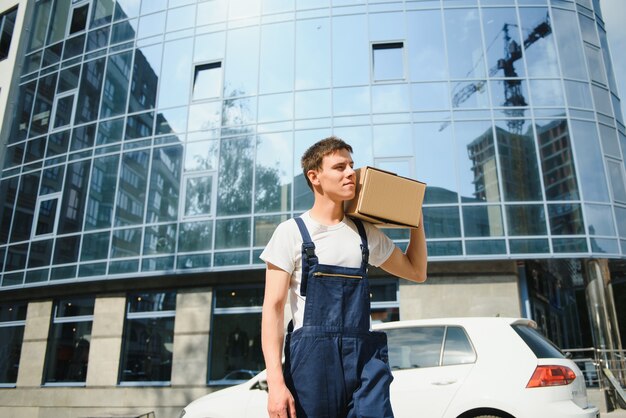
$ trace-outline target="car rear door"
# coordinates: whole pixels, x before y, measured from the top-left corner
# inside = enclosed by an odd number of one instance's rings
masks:
[[[410,417],[417,415],[428,417],[442,417],[451,401],[473,367],[476,357],[474,350],[464,330],[457,326],[421,326],[386,330],[389,341],[389,357],[394,377],[391,389],[391,399],[394,412],[397,418]]]

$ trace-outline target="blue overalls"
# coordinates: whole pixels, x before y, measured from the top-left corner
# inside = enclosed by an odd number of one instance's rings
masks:
[[[367,268],[369,253],[366,234],[361,221],[354,220],[361,238],[362,261],[359,269],[320,264],[315,254],[315,246],[301,218],[295,218],[303,239],[301,294],[306,297],[303,326],[295,331],[291,322],[286,338],[284,375],[286,383],[295,399],[297,418],[314,418],[363,417],[382,418],[393,417],[388,388],[393,378],[388,363],[387,338],[385,333],[370,331],[370,298]]]

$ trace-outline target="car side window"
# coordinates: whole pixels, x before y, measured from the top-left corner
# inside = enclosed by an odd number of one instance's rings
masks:
[[[442,365],[454,365],[472,363],[476,360],[476,355],[470,342],[468,337],[463,328],[450,326],[451,327],[447,327],[444,348]]]
[[[440,365],[441,352],[444,336],[444,326],[420,327],[390,329],[386,330],[388,338],[389,356],[390,367],[394,370],[398,370],[414,368],[432,367]]]

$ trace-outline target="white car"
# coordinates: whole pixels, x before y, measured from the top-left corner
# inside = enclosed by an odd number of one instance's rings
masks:
[[[585,381],[580,369],[557,348],[536,330],[536,325],[532,320],[512,318],[452,318],[391,322],[374,325],[375,329],[388,333],[389,361],[394,378],[391,388],[392,405],[396,418],[413,417],[440,418],[596,418],[600,416],[598,408],[588,404]],[[267,418],[267,385],[264,371],[247,382],[206,395],[187,405],[180,414],[185,418]]]

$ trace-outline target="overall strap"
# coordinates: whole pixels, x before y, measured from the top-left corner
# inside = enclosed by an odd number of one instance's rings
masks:
[[[302,247],[302,274],[300,288],[300,294],[304,297],[306,296],[309,268],[309,262],[316,264],[318,260],[315,251],[315,246],[301,217],[294,218],[300,231],[303,240]]]
[[[361,238],[362,263],[362,268],[367,268],[368,263],[369,259],[369,249],[367,237],[365,229],[363,223],[358,219],[353,218],[352,220],[355,224],[358,230],[359,234]]]

